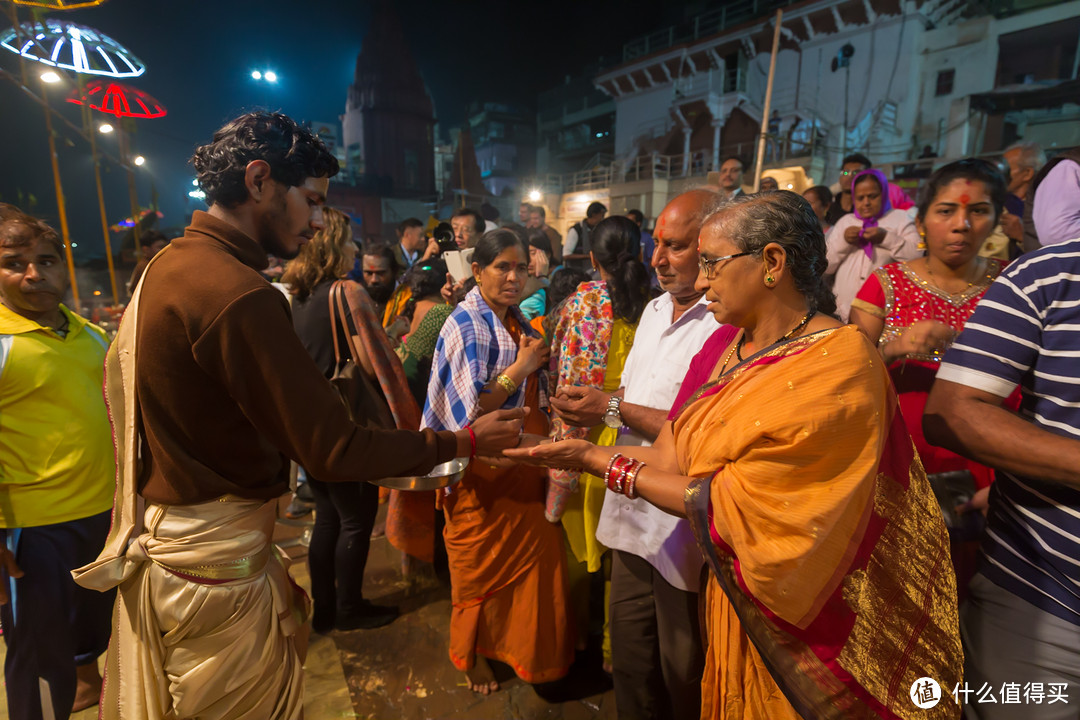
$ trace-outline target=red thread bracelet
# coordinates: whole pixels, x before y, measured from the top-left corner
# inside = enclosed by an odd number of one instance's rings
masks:
[[[469,435],[470,441],[470,459],[474,458],[477,453],[477,444],[475,435],[474,431],[470,425],[466,425],[465,429],[467,430]]]

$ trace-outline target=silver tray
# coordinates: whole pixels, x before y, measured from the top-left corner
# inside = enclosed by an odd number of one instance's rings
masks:
[[[388,477],[370,481],[376,485],[396,490],[419,491],[426,491],[438,489],[453,485],[461,480],[469,462],[468,458],[456,458],[434,467],[428,474],[422,476]]]

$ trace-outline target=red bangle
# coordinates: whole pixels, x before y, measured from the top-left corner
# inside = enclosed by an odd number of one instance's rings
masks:
[[[636,490],[636,482],[640,472],[646,464],[642,461],[639,460],[634,468],[630,473],[625,486],[624,491],[625,496],[631,499],[636,499],[638,496]]]
[[[627,470],[632,466],[635,461],[631,458],[626,457],[619,454],[612,464],[612,470],[605,479],[607,488],[612,491],[618,493],[623,493],[624,482],[627,475]]]
[[[466,425],[465,429],[467,430],[469,435],[470,441],[470,459],[474,458],[477,453],[477,444],[475,434],[473,429],[470,425]]]
[[[622,454],[616,452],[610,459],[604,475],[604,481],[607,488],[614,492],[615,488],[613,482],[614,478],[613,474],[617,466],[625,459]]]

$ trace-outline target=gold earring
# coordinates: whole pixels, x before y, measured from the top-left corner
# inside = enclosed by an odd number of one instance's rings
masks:
[[[765,280],[766,284],[768,285],[772,285],[775,281],[774,277],[770,274],[767,274]]]
[[[921,239],[917,246],[919,250],[924,250],[927,248],[926,239],[926,235],[925,230],[920,230],[919,233]]]

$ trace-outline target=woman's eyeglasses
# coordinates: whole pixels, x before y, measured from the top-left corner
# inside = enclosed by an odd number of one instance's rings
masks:
[[[704,275],[707,280],[713,279],[713,275],[716,266],[719,262],[753,254],[753,252],[748,251],[708,260],[703,257],[699,257],[699,266],[700,270]]]

